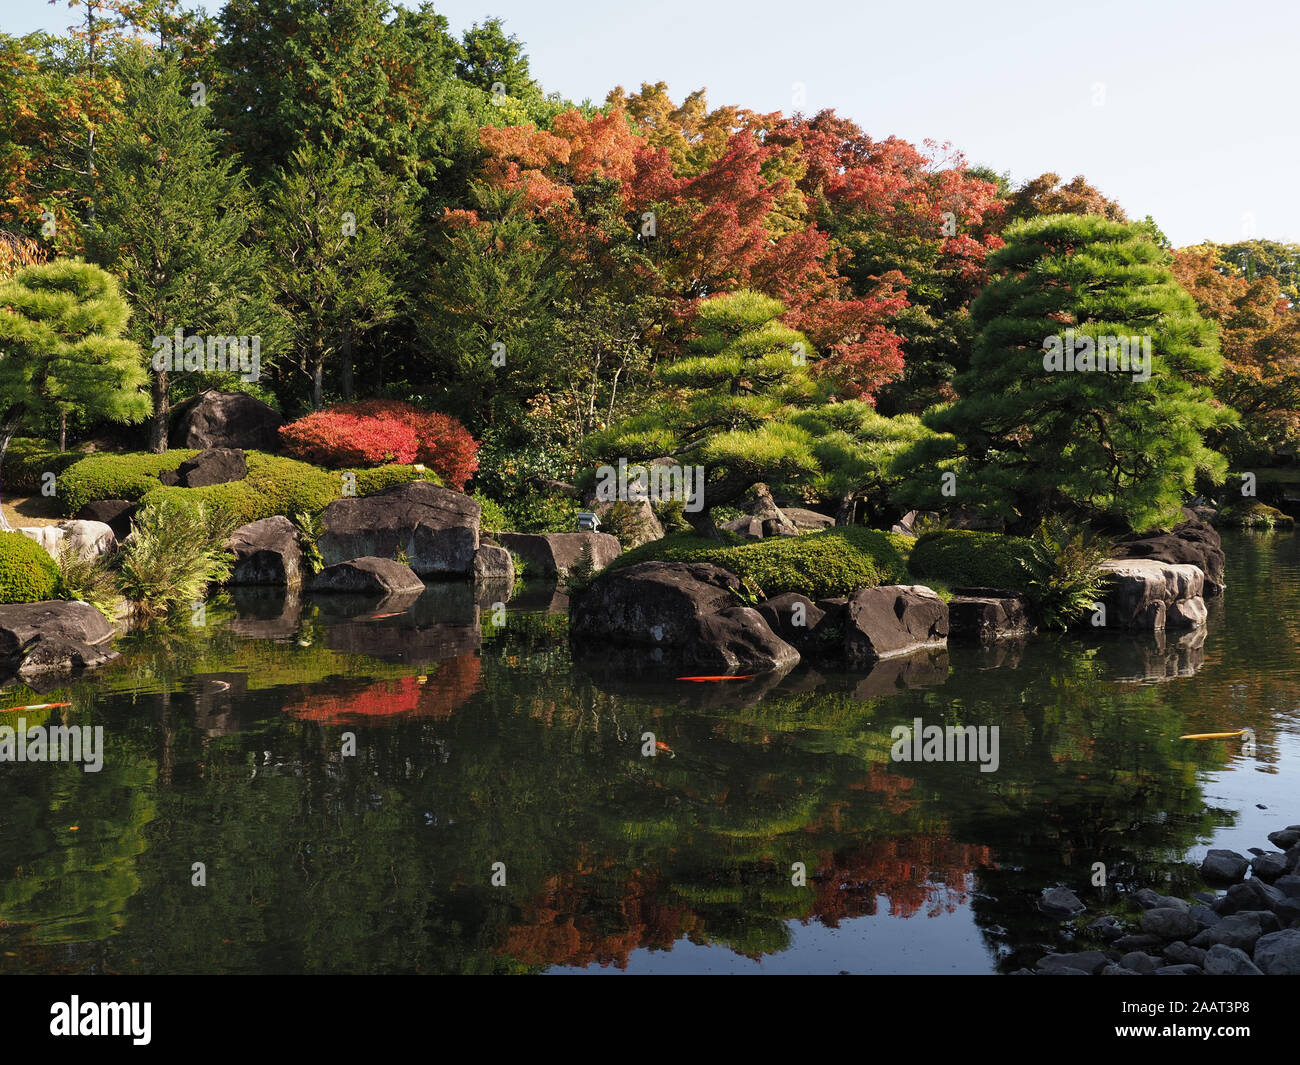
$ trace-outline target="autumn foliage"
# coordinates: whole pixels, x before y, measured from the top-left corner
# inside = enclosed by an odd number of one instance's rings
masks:
[[[398,401],[373,400],[340,405],[308,415],[280,428],[285,453],[297,459],[331,467],[372,466],[393,463],[422,463],[438,474],[450,487],[461,490],[477,468],[478,443],[456,419],[444,414],[423,411],[413,405]]]

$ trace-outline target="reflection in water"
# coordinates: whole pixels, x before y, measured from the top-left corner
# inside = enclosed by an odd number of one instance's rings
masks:
[[[555,967],[727,968],[770,962],[799,971],[1009,971],[1060,942],[1061,926],[1035,907],[1042,887],[1065,882],[1095,911],[1127,886],[1185,893],[1200,887],[1188,855],[1252,817],[1295,818],[1295,809],[1255,810],[1272,778],[1255,770],[1294,766],[1300,689],[1300,567],[1290,535],[1230,539],[1228,595],[1213,602],[1207,631],[1144,639],[1049,635],[887,661],[868,674],[795,671],[724,684],[687,684],[618,659],[572,664],[562,616],[542,613],[554,590],[531,590],[496,621],[500,591],[445,584],[400,604],[237,592],[230,607],[210,609],[207,626],[139,634],[122,641],[122,660],[70,687],[60,722],[105,726],[106,762],[98,775],[72,765],[10,764],[0,772],[0,971],[474,972],[537,971]],[[891,728],[920,718],[928,723],[1000,726],[1000,770],[984,775],[976,763],[891,762]],[[1178,741],[1183,732],[1254,728],[1260,751],[1247,758],[1230,744]],[[207,863],[208,888],[190,886],[190,864]],[[1090,886],[1095,862],[1106,864],[1108,887]],[[505,863],[506,884],[492,886],[493,863]],[[356,755],[345,754],[344,732],[356,735]]]

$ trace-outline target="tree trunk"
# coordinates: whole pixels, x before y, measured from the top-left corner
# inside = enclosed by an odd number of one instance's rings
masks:
[[[351,345],[351,329],[349,325],[345,330],[342,351],[342,390],[344,402],[352,401],[354,384],[353,375],[353,367]]]
[[[149,430],[149,450],[155,454],[164,454],[168,448],[168,421],[170,412],[169,395],[169,379],[168,370],[155,371],[151,384],[151,390],[153,409]]]
[[[319,359],[315,361],[313,371],[313,411],[319,411],[323,409],[323,362]]]
[[[836,516],[836,526],[848,526],[853,524],[855,518],[857,503],[856,495],[851,493],[844,496],[842,500]]]
[[[61,408],[59,414],[59,453],[66,453],[67,429],[67,414],[66,409]]]
[[[697,513],[684,512],[684,516],[691,525],[696,535],[717,541],[721,541],[722,537],[712,518],[710,507],[706,507]]]
[[[25,405],[19,404],[10,408],[0,426],[0,466],[2,466],[8,447],[19,429],[25,409]],[[0,508],[0,531],[9,532],[12,528]]]

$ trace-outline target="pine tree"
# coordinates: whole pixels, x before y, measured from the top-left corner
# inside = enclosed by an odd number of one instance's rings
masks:
[[[1148,227],[1085,215],[1049,215],[1007,229],[1007,245],[990,258],[994,279],[971,306],[976,334],[970,368],[955,381],[959,399],[925,418],[931,428],[950,435],[956,459],[945,466],[956,478],[944,493],[939,467],[915,463],[905,495],[920,506],[966,504],[1002,515],[1015,526],[1033,528],[1044,515],[1072,512],[1074,516],[1140,528],[1177,520],[1179,506],[1200,475],[1221,479],[1227,463],[1204,445],[1204,434],[1231,423],[1236,415],[1217,404],[1201,382],[1218,374],[1221,364],[1215,332],[1170,271],[1170,255],[1151,240]],[[932,461],[944,451],[941,437],[920,444]],[[1122,338],[1129,349],[1128,365],[1106,338]]]
[[[188,334],[259,337],[263,358],[269,360],[274,348],[274,323],[260,278],[266,256],[248,240],[255,207],[242,173],[222,150],[222,135],[211,125],[209,110],[194,102],[188,80],[175,58],[160,62],[145,47],[126,50],[115,66],[123,90],[122,115],[108,130],[101,148],[99,210],[87,240],[89,257],[121,277],[135,311],[132,338],[148,350],[154,337],[172,337],[178,327]],[[166,452],[169,414],[175,378],[165,369],[154,371],[152,383],[153,412],[148,435],[151,451]],[[186,379],[188,394],[207,384],[238,382],[233,373],[218,377],[195,375]]]
[[[93,264],[69,260],[25,267],[0,285],[0,461],[18,430],[30,419],[65,406],[77,409],[88,417],[127,422],[139,421],[148,411],[144,357],[138,345],[123,336],[131,312],[114,277]],[[0,514],[0,528],[9,528]]]

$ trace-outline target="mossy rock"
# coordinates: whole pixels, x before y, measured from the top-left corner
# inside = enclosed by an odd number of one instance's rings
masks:
[[[60,582],[59,569],[44,548],[19,532],[0,532],[0,603],[44,602],[56,598]]]
[[[919,579],[939,581],[950,587],[985,587],[1024,590],[1031,575],[1031,570],[1027,568],[1033,562],[1032,543],[1026,539],[997,533],[966,530],[937,530],[923,535],[913,545],[908,565],[912,574]]]
[[[1257,500],[1254,499],[1231,504],[1219,511],[1214,520],[1215,525],[1227,527],[1263,529],[1278,528],[1293,528],[1295,523],[1293,518],[1276,508]]]
[[[754,541],[735,538],[723,543],[685,533],[673,534],[620,555],[609,569],[651,560],[712,563],[756,584],[766,598],[794,591],[814,599],[848,595],[860,587],[903,582],[907,578],[906,557],[912,541],[904,536],[858,527],[839,527],[795,537],[777,537]]]

